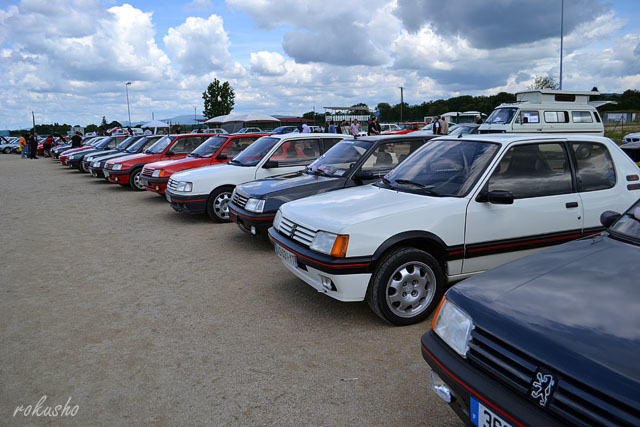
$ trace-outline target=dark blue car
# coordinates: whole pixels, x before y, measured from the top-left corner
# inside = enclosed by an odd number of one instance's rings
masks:
[[[430,378],[431,388],[450,405],[466,423],[480,426],[565,425],[606,426],[611,425],[640,426],[640,200],[622,215],[605,211],[600,220],[609,229],[601,234],[564,244],[502,266],[457,284],[446,293],[434,317],[432,330],[422,336],[422,355],[432,369]]]

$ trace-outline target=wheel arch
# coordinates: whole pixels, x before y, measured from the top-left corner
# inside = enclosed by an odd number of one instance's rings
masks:
[[[385,256],[389,252],[398,247],[413,247],[424,251],[430,254],[435,258],[442,268],[442,272],[446,275],[447,269],[447,245],[436,234],[421,230],[413,230],[397,234],[387,239],[377,248],[372,257],[372,267],[375,268]]]

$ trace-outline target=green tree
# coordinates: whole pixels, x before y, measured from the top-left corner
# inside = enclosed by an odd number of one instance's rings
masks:
[[[233,109],[235,102],[235,94],[233,89],[230,85],[228,81],[221,83],[218,79],[214,79],[214,81],[209,84],[205,92],[202,93],[202,97],[204,101],[203,115],[209,119],[216,116],[229,114]]]
[[[554,79],[548,76],[536,76],[533,84],[527,88],[531,90],[542,89],[550,89],[555,90],[559,89],[559,83]]]
[[[107,128],[107,124],[105,116],[103,116],[102,119],[100,126],[102,129],[106,129]]]

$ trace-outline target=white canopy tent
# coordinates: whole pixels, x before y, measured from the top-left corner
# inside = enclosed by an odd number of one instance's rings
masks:
[[[166,123],[158,120],[153,120],[143,125],[142,128],[152,128],[154,129],[153,133],[157,135],[157,128],[167,128],[171,127]]]
[[[231,114],[213,117],[204,123],[217,123],[222,124],[226,123],[241,122],[245,123],[250,122],[279,122],[280,120],[274,117],[265,114],[253,113],[242,114],[238,113],[231,113]]]

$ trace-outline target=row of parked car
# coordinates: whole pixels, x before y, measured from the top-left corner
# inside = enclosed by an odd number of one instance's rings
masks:
[[[422,337],[422,355],[431,367],[430,387],[454,408],[463,421],[477,425],[640,425],[640,372],[633,359],[640,349],[640,293],[636,284],[640,271],[640,169],[611,139],[590,134],[464,134],[436,137],[427,131],[398,135],[354,138],[343,134],[195,134],[92,139],[76,150],[57,149],[62,163],[114,183],[163,195],[174,210],[181,213],[205,213],[216,222],[235,222],[248,238],[268,237],[285,268],[321,293],[343,302],[366,301],[377,315],[396,326],[421,322],[435,312],[431,330]]]

